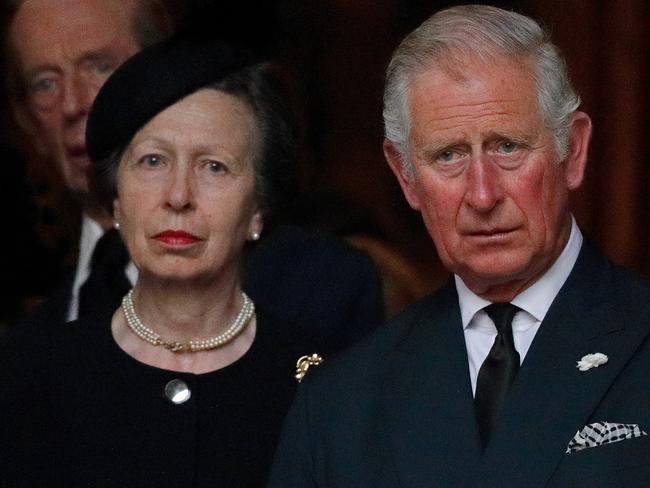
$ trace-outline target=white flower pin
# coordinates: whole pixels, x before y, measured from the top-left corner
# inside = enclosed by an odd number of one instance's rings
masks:
[[[577,368],[581,371],[586,371],[592,368],[597,367],[608,362],[608,356],[602,353],[594,353],[592,354],[588,354],[582,357],[580,361],[577,362]]]

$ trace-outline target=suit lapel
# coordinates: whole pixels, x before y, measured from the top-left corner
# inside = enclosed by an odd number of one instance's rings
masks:
[[[476,464],[480,455],[479,443],[474,414],[466,350],[455,288],[451,285],[429,298],[419,315],[413,319],[410,332],[388,360],[388,374],[383,390],[383,412],[392,452],[399,478],[405,486],[458,486],[460,481],[467,473],[468,467]]]
[[[625,323],[623,310],[618,306],[616,298],[617,284],[613,282],[612,265],[586,244],[572,273],[551,307],[538,332],[514,383],[502,411],[498,427],[482,460],[479,478],[482,486],[544,486],[563,457],[568,443],[578,430],[587,423],[597,405],[645,335],[641,327],[631,327]],[[583,372],[577,370],[576,363],[583,355],[596,352],[605,353],[609,359],[608,364]]]

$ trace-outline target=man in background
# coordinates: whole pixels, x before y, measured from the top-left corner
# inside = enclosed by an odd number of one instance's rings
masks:
[[[385,155],[411,207],[419,211],[441,259],[454,276],[448,286],[415,304],[360,345],[308,376],[288,415],[270,486],[313,487],[454,487],[649,486],[650,378],[650,283],[609,261],[584,238],[569,209],[569,195],[583,180],[591,131],[590,117],[578,109],[580,100],[569,81],[564,60],[541,27],[528,17],[489,6],[471,5],[442,10],[405,38],[390,60],[384,93]]]
[[[111,218],[95,202],[90,192],[89,181],[92,165],[85,148],[85,130],[88,113],[97,93],[110,74],[124,61],[145,46],[163,38],[169,31],[169,19],[158,15],[161,11],[158,3],[151,1],[125,0],[25,0],[14,4],[9,20],[6,39],[12,108],[19,127],[25,131],[30,142],[42,152],[54,165],[67,190],[79,204],[81,211],[81,229],[78,260],[74,274],[41,312],[51,320],[53,314],[69,321],[78,318],[80,305],[79,294],[91,271],[91,259],[97,243],[112,225]],[[115,287],[87,297],[90,303],[82,305],[90,311],[91,307],[105,303],[115,307],[120,295],[127,290],[136,270],[127,267],[128,261],[115,232],[106,234],[106,254],[119,253],[112,262]]]

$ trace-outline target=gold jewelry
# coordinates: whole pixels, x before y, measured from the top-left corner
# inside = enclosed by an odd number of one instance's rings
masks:
[[[296,366],[296,370],[295,379],[300,383],[306,374],[310,366],[314,365],[318,365],[323,362],[323,358],[316,353],[315,353],[310,356],[309,355],[301,356],[297,361]]]
[[[135,312],[133,300],[133,288],[124,297],[122,301],[123,312],[129,327],[139,338],[155,346],[161,346],[173,352],[196,352],[214,349],[223,346],[237,337],[250,322],[255,314],[254,302],[242,291],[244,302],[236,318],[227,330],[221,334],[210,339],[202,340],[192,340],[188,342],[168,341],[163,340],[161,336],[143,324]]]

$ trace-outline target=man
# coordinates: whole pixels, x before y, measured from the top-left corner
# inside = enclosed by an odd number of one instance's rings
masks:
[[[82,210],[82,221],[78,264],[72,280],[58,291],[58,297],[41,310],[44,319],[51,320],[53,315],[65,320],[75,320],[78,315],[80,289],[90,275],[92,254],[96,243],[112,225],[111,218],[95,202],[90,192],[89,179],[92,165],[85,148],[85,130],[87,117],[94,98],[107,77],[124,61],[144,46],[162,38],[168,29],[165,18],[156,16],[157,3],[150,1],[126,0],[26,0],[15,4],[8,27],[7,41],[10,63],[10,77],[14,75],[12,103],[17,122],[27,133],[35,146],[40,147],[55,165],[67,189],[78,201]],[[123,271],[129,259],[122,258],[120,267],[122,289],[130,284]],[[131,282],[135,277],[135,269],[131,267],[126,270]]]
[[[569,210],[568,195],[583,179],[591,130],[590,117],[578,110],[579,100],[569,82],[564,61],[539,26],[528,17],[487,6],[461,6],[438,12],[401,42],[389,65],[384,99],[385,155],[411,206],[419,211],[443,262],[455,276],[448,286],[416,304],[339,360],[309,373],[287,419],[270,484],[274,487],[430,487],[647,486],[650,481],[650,381],[647,374],[650,363],[650,284],[610,262],[584,240]]]
[[[147,0],[25,0],[18,2],[10,19],[8,34],[9,53],[18,75],[13,105],[18,121],[47,152],[55,163],[68,189],[80,202],[83,212],[79,259],[74,276],[25,322],[39,326],[76,319],[80,314],[117,309],[122,297],[135,281],[137,271],[128,258],[116,232],[111,230],[112,218],[102,211],[90,190],[89,178],[92,166],[85,147],[85,125],[90,108],[99,89],[114,69],[142,47],[159,39],[169,30],[169,18],[159,1]],[[246,289],[257,305],[291,321],[305,325],[321,347],[320,354],[350,345],[383,320],[382,290],[377,272],[369,258],[332,238],[307,230],[291,226],[279,226],[266,236],[252,252],[247,266]],[[95,269],[102,267],[109,271],[100,279],[93,279]]]

